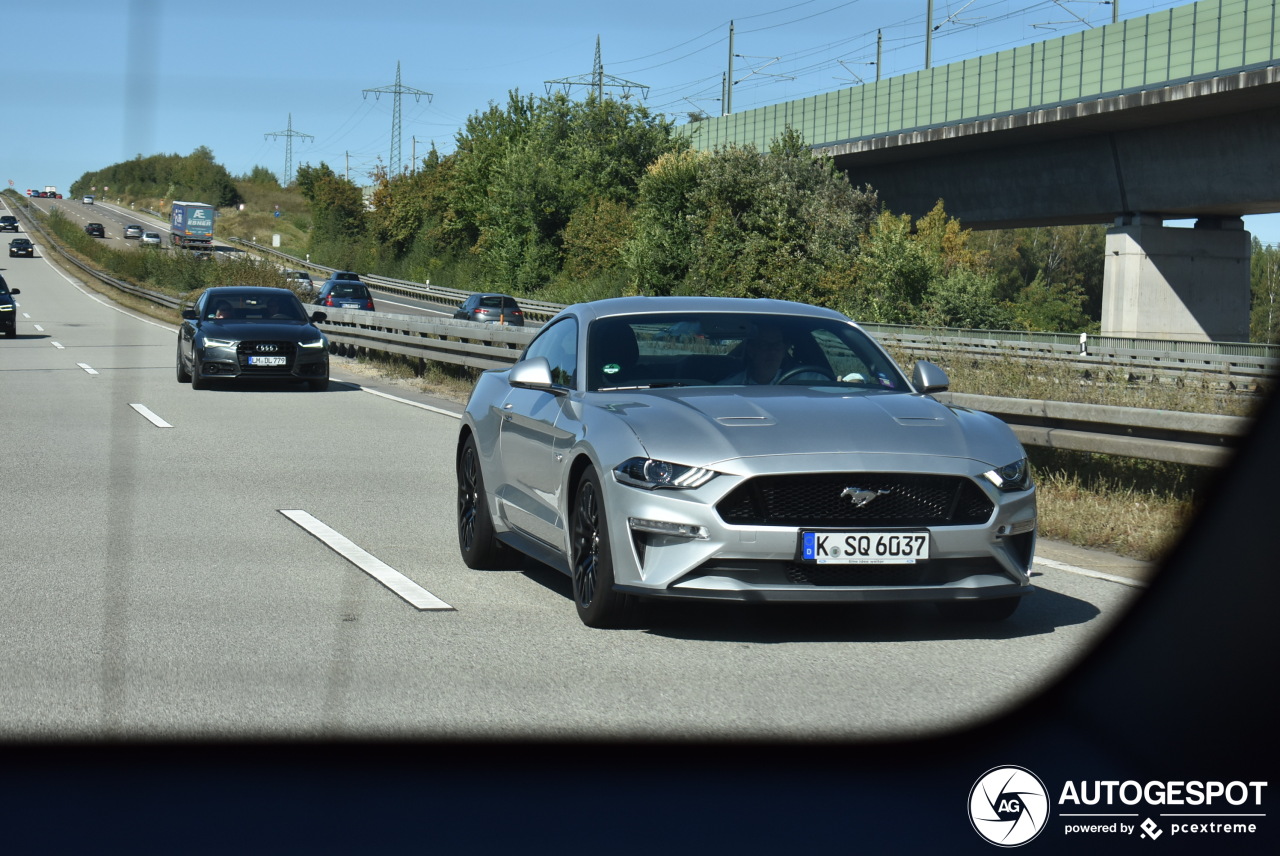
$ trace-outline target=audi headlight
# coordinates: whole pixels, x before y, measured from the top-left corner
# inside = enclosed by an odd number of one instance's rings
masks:
[[[309,348],[314,349],[326,347],[326,341],[323,337],[318,340],[298,343],[300,348]]]
[[[1031,486],[1031,477],[1028,459],[1024,457],[1019,460],[983,473],[985,477],[1000,490],[1008,492],[1026,490]]]
[[[203,340],[203,347],[207,349],[210,348],[234,348],[238,344],[237,340],[223,339],[207,337]]]
[[[648,490],[663,488],[672,489],[690,489],[700,487],[716,476],[717,472],[704,468],[687,466],[648,458],[637,457],[625,461],[614,469],[615,477],[622,483]]]

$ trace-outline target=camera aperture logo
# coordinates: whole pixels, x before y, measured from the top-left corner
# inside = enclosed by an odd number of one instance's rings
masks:
[[[1049,798],[1044,784],[1035,774],[1024,768],[1015,766],[1004,766],[991,769],[980,777],[971,790],[968,805],[969,816],[974,829],[985,839],[993,844],[1006,847],[1017,847],[1032,840],[1044,829],[1049,817]]]

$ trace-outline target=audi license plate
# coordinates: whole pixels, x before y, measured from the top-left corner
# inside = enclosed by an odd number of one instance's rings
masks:
[[[248,361],[250,365],[257,366],[284,366],[287,362],[286,356],[249,356]]]
[[[826,532],[805,531],[801,533],[800,560],[819,564],[912,564],[929,558],[929,535],[927,531],[864,531]]]

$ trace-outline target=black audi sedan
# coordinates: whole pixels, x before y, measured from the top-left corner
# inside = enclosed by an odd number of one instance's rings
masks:
[[[23,237],[18,237],[11,240],[9,246],[9,258],[23,256],[31,258],[34,257],[34,246],[30,239]]]
[[[0,332],[11,339],[17,336],[16,327],[17,305],[13,297],[21,292],[17,288],[10,290],[2,276],[0,276]]]
[[[295,294],[288,289],[268,287],[230,286],[207,289],[197,300],[194,307],[181,310],[183,321],[178,334],[176,372],[178,382],[192,384],[193,389],[206,388],[211,380],[234,380],[252,378],[302,381],[315,391],[327,390],[329,379],[328,342],[315,324],[326,319],[325,313],[317,311],[308,316]]]

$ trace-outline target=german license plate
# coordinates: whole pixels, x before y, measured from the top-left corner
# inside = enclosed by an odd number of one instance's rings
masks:
[[[820,564],[912,564],[929,558],[929,535],[927,531],[863,531],[827,532],[805,531],[801,533],[800,557],[802,561]]]
[[[287,364],[287,358],[283,356],[251,356],[247,359],[250,365],[259,366],[282,366]]]

